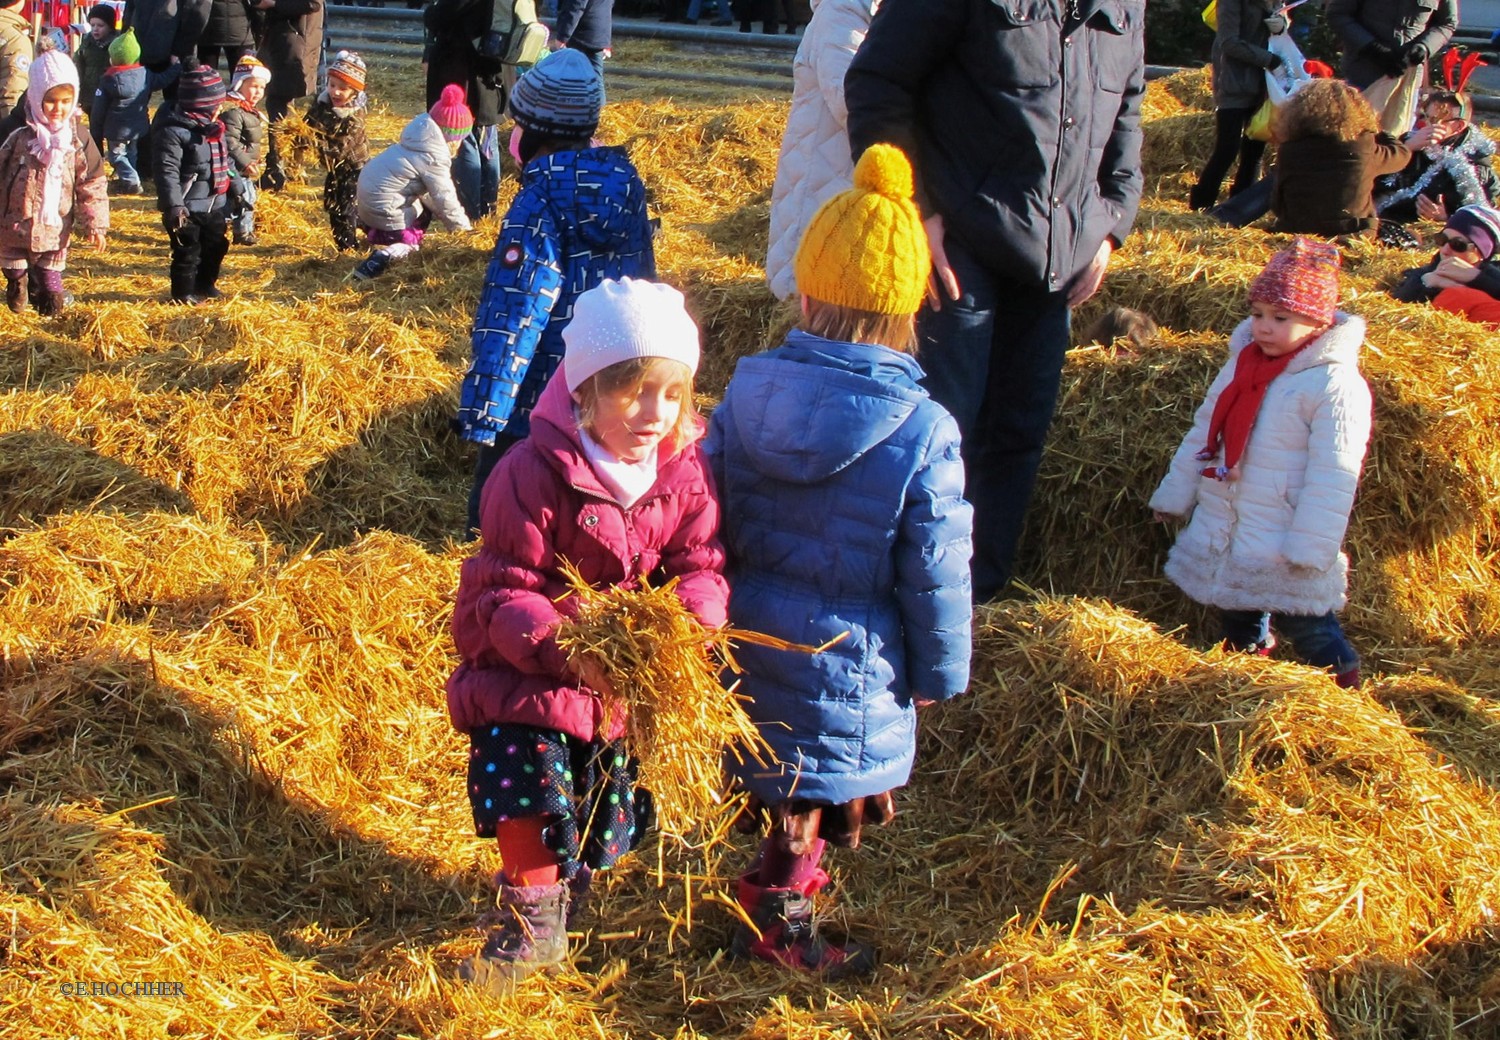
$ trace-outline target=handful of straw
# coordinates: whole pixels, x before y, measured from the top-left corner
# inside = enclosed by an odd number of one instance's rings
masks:
[[[563,572],[579,602],[575,619],[564,621],[556,634],[560,647],[572,656],[588,658],[598,665],[614,693],[605,697],[604,718],[613,719],[622,709],[628,719],[625,740],[630,753],[639,760],[639,783],[653,793],[661,832],[680,838],[727,812],[734,800],[727,798],[722,762],[725,751],[763,763],[766,745],[732,689],[725,689],[720,679],[724,666],[737,670],[730,643],[751,642],[783,649],[814,653],[826,648],[789,643],[767,635],[729,628],[709,629],[683,605],[675,592],[677,578],[655,588],[643,581],[638,589],[591,587],[571,564],[564,563]]]

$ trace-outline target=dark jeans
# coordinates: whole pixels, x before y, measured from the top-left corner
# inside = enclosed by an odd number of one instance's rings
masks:
[[[997,596],[1009,582],[1018,543],[1056,401],[1071,327],[1065,293],[1001,278],[980,265],[952,234],[944,244],[963,293],[958,301],[945,300],[940,311],[924,310],[919,317],[920,361],[926,373],[924,384],[932,396],[955,416],[962,435],[967,497],[974,508],[973,590],[976,602]]]
[[[1244,132],[1254,113],[1254,109],[1227,108],[1216,111],[1216,135],[1213,149],[1190,195],[1190,206],[1197,210],[1205,209],[1215,204],[1224,178],[1238,155],[1238,167],[1230,192],[1232,198],[1252,185],[1257,179],[1266,143],[1243,136]]]
[[[168,230],[171,251],[170,274],[171,296],[178,300],[202,296],[214,288],[229,245],[225,213],[221,210],[214,214],[190,214],[187,222],[180,230]]]
[[[496,127],[476,125],[464,140],[452,165],[453,182],[463,209],[471,221],[477,220],[493,211],[497,200],[501,168],[501,162]]]
[[[1337,676],[1359,667],[1359,657],[1347,640],[1335,615],[1331,612],[1321,616],[1312,616],[1250,611],[1220,610],[1226,644],[1233,650],[1247,651],[1268,645],[1272,628],[1291,642],[1295,655],[1303,662],[1314,667],[1329,669]]]
[[[265,163],[259,186],[272,191],[282,191],[287,181],[279,150],[278,137],[281,122],[286,116],[295,97],[266,93],[265,103],[269,124],[266,134]]]
[[[1244,227],[1259,219],[1269,211],[1274,183],[1272,175],[1267,175],[1254,184],[1232,196],[1209,211],[1210,215],[1224,223],[1237,227]]]
[[[465,535],[471,540],[478,536],[480,529],[480,504],[484,486],[491,472],[504,454],[522,439],[502,433],[497,434],[495,445],[480,445],[474,472],[474,480],[468,503],[468,519]]]

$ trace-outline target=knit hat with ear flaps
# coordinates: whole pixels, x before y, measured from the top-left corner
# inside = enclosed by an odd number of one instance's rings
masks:
[[[913,202],[913,176],[909,160],[896,146],[876,143],[862,155],[854,170],[854,187],[828,200],[811,219],[794,258],[794,272],[799,293],[818,301],[868,312],[893,315],[915,314],[921,307],[931,268],[931,256],[920,213]]]
[[[1341,260],[1338,248],[1331,243],[1298,237],[1291,246],[1276,254],[1250,285],[1249,301],[1269,304],[1306,318],[1321,327],[1333,322],[1339,292],[1338,277]]]
[[[110,42],[108,49],[109,60],[113,66],[124,66],[133,65],[139,62],[141,55],[141,47],[133,28],[127,28]]]
[[[44,38],[39,52],[30,65],[26,97],[31,118],[41,119],[42,103],[47,93],[58,86],[68,85],[74,89],[75,105],[81,100],[77,97],[79,82],[77,66],[71,57],[64,51],[50,45],[50,40]]]
[[[327,73],[329,77],[336,77],[360,91],[365,90],[366,80],[366,62],[355,52],[341,49],[328,65]]]
[[[225,101],[227,94],[222,78],[214,68],[203,65],[197,65],[183,71],[178,80],[176,105],[185,112],[212,113]]]
[[[598,126],[604,99],[602,82],[590,61],[577,49],[563,48],[541,59],[517,81],[509,102],[509,109],[514,121],[524,129],[559,137],[582,137],[592,135]]]
[[[271,77],[271,73],[268,67],[252,54],[246,54],[240,58],[233,70],[230,89],[238,93],[245,82],[253,80],[265,86],[269,84]]]
[[[465,102],[463,88],[456,84],[449,84],[443,88],[438,100],[429,111],[431,118],[442,129],[445,139],[450,141],[465,138],[471,131],[474,124],[474,116]]]
[[[1446,228],[1463,235],[1473,242],[1483,260],[1497,259],[1497,250],[1500,246],[1500,210],[1487,206],[1475,204],[1461,207],[1447,219]]]
[[[571,319],[562,332],[565,347],[563,365],[567,387],[572,393],[598,372],[620,362],[642,358],[663,358],[678,361],[696,374],[700,358],[699,331],[686,310],[682,293],[668,285],[627,277],[616,280],[608,279],[577,297]]]

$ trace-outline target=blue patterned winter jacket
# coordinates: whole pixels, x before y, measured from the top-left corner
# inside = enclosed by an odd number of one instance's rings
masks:
[[[817,656],[747,646],[736,650],[749,712],[778,760],[768,768],[754,762],[728,764],[748,789],[771,804],[795,797],[834,804],[900,787],[911,775],[916,735],[915,699],[946,700],[968,685],[971,644],[971,508],[963,498],[964,477],[956,421],[917,384],[923,373],[913,357],[879,346],[839,343],[794,330],[782,347],[741,361],[712,419],[706,444],[722,504],[721,538],[728,552],[731,624],[807,644],[819,645],[847,631],[845,640]]]
[[[521,438],[529,432],[529,413],[561,361],[564,349],[562,331],[570,319],[577,296],[608,278],[656,278],[651,223],[647,215],[644,185],[623,150],[611,146],[539,156],[523,167],[523,185],[504,218],[488,268],[471,333],[473,359],[463,381],[456,425],[464,439],[492,445],[501,430]]]

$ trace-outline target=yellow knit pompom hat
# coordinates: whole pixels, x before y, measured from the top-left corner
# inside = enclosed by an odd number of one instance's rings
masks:
[[[828,200],[813,217],[803,235],[793,265],[799,293],[822,302],[880,314],[915,314],[921,307],[930,272],[931,257],[920,213],[913,202],[913,175],[908,158],[897,148],[888,144],[875,144],[865,151],[854,168],[854,187]]]

